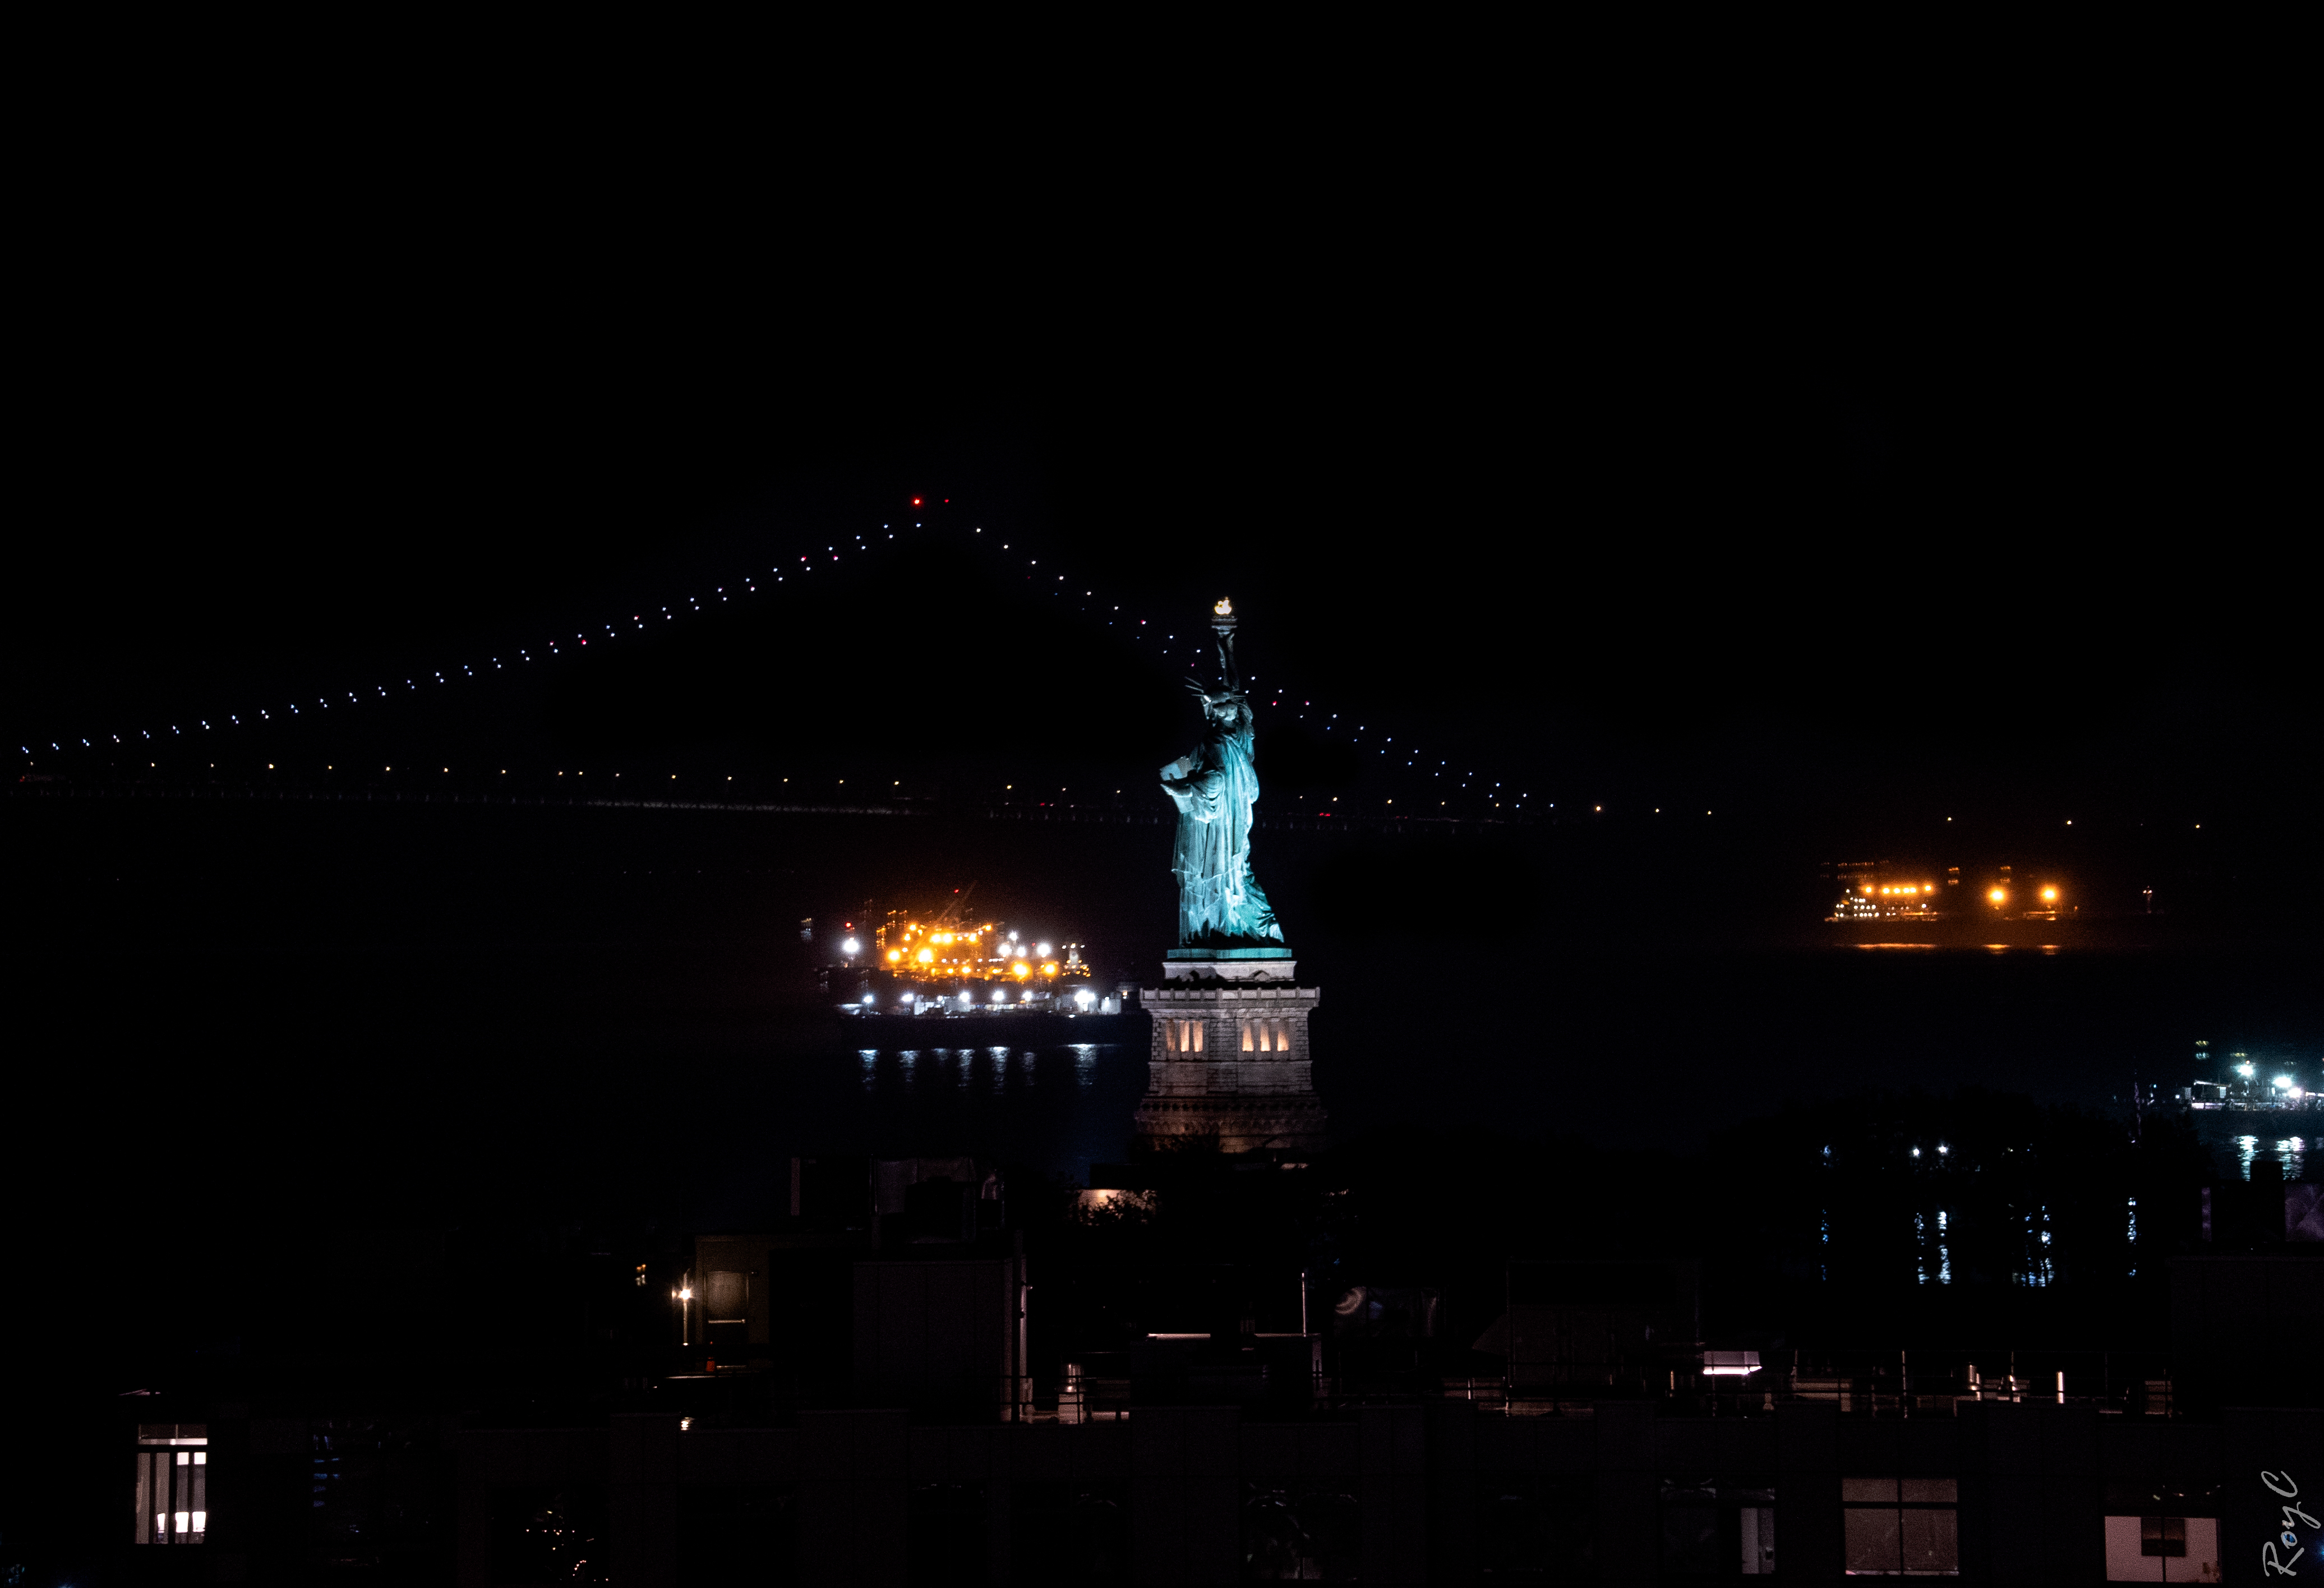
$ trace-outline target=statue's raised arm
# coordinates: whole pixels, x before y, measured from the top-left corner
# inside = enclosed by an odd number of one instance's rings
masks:
[[[1244,690],[1234,652],[1235,619],[1231,599],[1223,597],[1214,605],[1213,626],[1219,654],[1219,667],[1222,690],[1240,697]]]

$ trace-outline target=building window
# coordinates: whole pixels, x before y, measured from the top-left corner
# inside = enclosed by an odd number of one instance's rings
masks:
[[[1681,1578],[1775,1574],[1775,1500],[1772,1487],[1665,1479],[1662,1488],[1662,1565],[1665,1577]]]
[[[1959,1575],[1957,1483],[1953,1479],[1849,1478],[1841,1481],[1845,1530],[1846,1571],[1849,1575]]]
[[[749,1300],[749,1274],[743,1271],[711,1270],[706,1277],[706,1307],[713,1324],[746,1321]]]
[[[1241,1050],[1245,1052],[1255,1051],[1255,1029],[1259,1022],[1245,1020],[1240,1026]]]
[[[921,1483],[910,1490],[907,1517],[907,1581],[915,1585],[981,1585],[989,1582],[990,1549],[986,1490],[983,1484]]]
[[[770,1588],[788,1588],[798,1581],[797,1560],[798,1505],[796,1491],[787,1485],[682,1485],[678,1489],[678,1583],[755,1583]]]
[[[495,1487],[489,1495],[491,1581],[499,1583],[568,1583],[606,1581],[606,1495],[603,1485],[569,1484],[561,1486]]]
[[[2104,1519],[2107,1581],[2116,1582],[2212,1583],[2221,1581],[2218,1545],[2218,1522],[2216,1518],[2150,1514],[2143,1515],[2107,1515]]]
[[[749,1354],[751,1273],[738,1270],[710,1270],[705,1277],[703,1297],[706,1340],[716,1359],[740,1359]]]
[[[1357,1581],[1363,1522],[1357,1495],[1344,1488],[1328,1484],[1245,1482],[1241,1523],[1243,1582],[1309,1581]]]
[[[1132,1583],[1129,1526],[1130,1504],[1127,1481],[1025,1482],[1016,1486],[1011,1522],[1011,1554],[1017,1582],[1033,1585],[1070,1584],[1074,1588],[1102,1588]]]
[[[135,1542],[140,1545],[182,1545],[204,1543],[208,1528],[208,1443],[205,1425],[164,1424],[139,1426],[136,1476]]]
[[[1278,1016],[1243,1020],[1240,1029],[1242,1050],[1246,1052],[1287,1052],[1290,1047],[1286,1020]]]
[[[1165,1020],[1166,1043],[1170,1050],[1181,1054],[1204,1052],[1204,1021],[1190,1020]]]
[[[1595,1551],[1596,1496],[1594,1473],[1548,1474],[1480,1473],[1477,1485],[1477,1556],[1479,1582],[1488,1583],[1596,1581],[1598,1576]]]

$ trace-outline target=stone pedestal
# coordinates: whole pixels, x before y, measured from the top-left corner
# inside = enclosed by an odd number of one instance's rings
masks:
[[[1167,964],[1165,983],[1141,992],[1140,1002],[1152,1018],[1148,1091],[1136,1113],[1138,1145],[1145,1150],[1201,1149],[1320,1151],[1325,1144],[1325,1114],[1312,1088],[1308,1021],[1321,990],[1297,985],[1288,950],[1228,951],[1235,959],[1195,957],[1200,951],[1176,950]]]

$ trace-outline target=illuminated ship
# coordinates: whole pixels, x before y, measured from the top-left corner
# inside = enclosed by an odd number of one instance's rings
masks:
[[[2194,1064],[2199,1078],[2178,1090],[2175,1099],[2193,1112],[2209,1113],[2278,1114],[2324,1111],[2324,1094],[2301,1085],[2298,1061],[2280,1061],[2264,1066],[2242,1049],[2229,1052],[2224,1070],[2215,1074],[2208,1040],[2195,1042]]]
[[[1941,917],[1936,884],[1928,881],[1902,879],[1883,874],[1887,869],[1874,863],[1840,863],[1831,868],[1841,891],[1829,920],[1835,922],[1880,920],[1934,920]]]
[[[1949,867],[1942,885],[1924,875],[1906,875],[1882,863],[1832,863],[1824,872],[1840,889],[1827,923],[1959,921],[1966,924],[2020,921],[2053,923],[2076,916],[2079,908],[2064,900],[2061,884],[2052,880],[2022,886],[2008,865],[1998,866],[1972,900],[1965,903],[1960,867]]]
[[[853,1016],[990,1019],[999,1015],[1117,1016],[1123,1009],[1122,991],[1095,988],[1080,945],[1016,929],[999,919],[974,919],[965,913],[973,885],[936,913],[890,909],[867,944],[851,928],[835,946],[838,953],[825,969],[825,986],[839,995],[838,1007]]]

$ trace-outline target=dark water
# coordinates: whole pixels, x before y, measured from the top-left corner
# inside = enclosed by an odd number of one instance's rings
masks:
[[[1030,1047],[1002,1045],[848,1049],[854,1095],[844,1097],[816,1086],[815,1135],[844,1149],[890,1156],[955,1143],[971,1152],[1086,1183],[1091,1162],[1118,1160],[1126,1150],[1128,1121],[1146,1086],[1147,1058],[1144,1045],[1107,1043]],[[821,1060],[812,1066],[821,1079]]]
[[[1154,981],[1170,909],[1166,830],[554,810],[15,804],[5,812],[13,902],[14,1178],[23,1205],[65,1224],[112,1216],[155,1169],[198,1163],[214,1217],[229,1222],[406,1218],[739,1223],[767,1216],[796,1153],[975,1154],[1070,1178],[1123,1153],[1144,1075],[1144,1045],[859,1050],[808,988],[798,921],[978,882],[996,912],[1091,944],[1098,969]],[[1417,1130],[1692,1151],[1714,1134],[1802,1102],[1867,1090],[1989,1088],[2124,1116],[2134,1083],[2183,1083],[2195,1040],[2250,1050],[2318,1087],[2324,992],[2310,944],[2190,941],[2143,949],[1864,952],[1627,910],[1634,872],[1532,839],[1361,841],[1268,832],[1268,883],[1322,1003],[1314,1024],[1316,1084],[1340,1135]]]
[[[1527,967],[1479,973],[1474,990],[1456,981],[1405,979],[1370,956],[1344,950],[1345,974],[1319,976],[1324,998],[1314,1022],[1317,1084],[1342,1135],[1418,1129],[1528,1137],[1576,1136],[1605,1146],[1695,1150],[1709,1135],[1797,1103],[1869,1090],[2020,1093],[2129,1121],[2133,1084],[2177,1085],[2191,1078],[2194,1039],[2230,1032],[2313,1081],[2315,1057],[2301,1057],[2292,1018],[2304,995],[2302,965],[2248,956],[1959,952],[1880,958],[1842,950],[1639,953],[1570,950]],[[800,1139],[839,1139],[863,1151],[875,1143],[942,1142],[1074,1176],[1125,1150],[1129,1117],[1145,1082],[1143,1045],[1071,1049],[850,1049],[862,1085],[846,1092],[829,1082],[835,1055],[804,1048],[769,1108],[792,1121]],[[2298,1179],[2318,1116],[2284,1115],[2263,1137],[2209,1117],[2197,1122],[2223,1163],[2246,1173],[2255,1154],[2277,1159]]]

